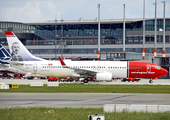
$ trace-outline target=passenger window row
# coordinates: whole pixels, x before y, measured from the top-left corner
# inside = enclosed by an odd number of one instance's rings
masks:
[[[107,68],[104,66],[69,66],[67,67],[74,68],[90,68],[94,69],[92,68],[96,69],[94,68],[100,69],[98,68],[103,69]],[[43,66],[43,68],[62,68],[62,66]],[[110,69],[126,69],[126,67],[107,67]]]
[[[129,67],[129,69],[141,69],[141,67]]]

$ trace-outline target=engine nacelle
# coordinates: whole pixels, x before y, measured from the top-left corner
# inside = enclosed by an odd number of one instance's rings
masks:
[[[112,73],[108,73],[106,72],[104,73],[97,73],[96,76],[96,80],[101,81],[111,81],[112,79]]]

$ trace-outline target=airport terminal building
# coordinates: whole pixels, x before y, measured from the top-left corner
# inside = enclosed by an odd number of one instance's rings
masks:
[[[81,17],[79,20],[71,21],[64,21],[66,20],[59,21],[55,20],[51,21],[31,23],[25,23],[4,21],[0,21],[0,43],[5,46],[5,48],[9,49],[8,46],[4,31],[8,30],[13,31],[22,42],[28,49],[31,53],[38,57],[49,59],[57,59],[59,55],[67,58],[80,58],[84,60],[93,59],[97,59],[97,55],[98,47],[97,49],[98,41],[98,19],[90,20],[85,20]],[[114,60],[133,59],[138,60],[142,59],[143,37],[143,19],[125,19],[125,48],[126,54],[122,53],[123,49],[123,19],[118,20],[110,19],[108,20],[100,20],[100,30],[101,40],[100,38],[101,47],[100,45],[101,56],[108,60]],[[165,23],[165,40],[166,58],[162,58],[163,38],[163,18],[157,18],[157,59],[156,63],[160,65],[169,71],[170,71],[170,57],[167,55],[170,54],[170,18],[166,18]],[[148,59],[152,59],[154,50],[154,40],[155,18],[145,19],[145,53],[146,51],[145,58]],[[167,75],[162,78],[170,78],[170,75]]]
[[[56,20],[43,22],[29,23],[10,22],[6,21],[0,21],[0,41],[7,49],[7,40],[6,42],[4,31],[9,30],[13,31],[19,38],[23,43],[28,48],[31,53],[39,57],[50,59],[54,59],[59,56],[63,56],[67,58],[93,58],[93,59],[97,58],[98,31],[98,19],[90,20],[85,20],[81,17],[79,20],[71,21],[66,21],[64,20],[60,21]],[[100,31],[101,39],[101,53],[107,53],[107,59],[113,59],[117,57],[121,57],[121,56],[109,53],[118,53],[123,51],[123,19],[118,20],[110,19],[108,20],[101,20],[100,23],[101,33]],[[125,22],[126,23],[125,28],[125,34],[126,52],[141,53],[143,45],[143,19],[126,19]],[[145,52],[153,54],[154,48],[154,35],[155,19],[145,19],[145,41],[146,39]],[[158,17],[157,22],[157,52],[160,53],[162,52],[163,34],[163,19]],[[169,54],[170,52],[170,18],[166,18],[166,34],[165,32],[166,38],[166,53]],[[134,56],[131,55],[131,57],[126,56],[126,58],[130,58],[134,59],[135,58],[142,59],[142,55]],[[150,56],[145,58],[148,59],[153,58]]]

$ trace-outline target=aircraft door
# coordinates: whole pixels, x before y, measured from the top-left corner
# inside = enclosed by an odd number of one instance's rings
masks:
[[[37,64],[35,62],[33,65],[33,71],[36,72],[37,70]]]
[[[96,70],[96,66],[94,64],[93,66],[93,70]]]
[[[147,72],[151,72],[151,65],[148,64],[147,67]]]
[[[146,68],[147,70],[147,74],[145,75],[149,76],[147,77],[152,76],[151,71],[151,65],[148,64],[146,67],[148,68]]]
[[[100,70],[100,66],[98,64],[97,66],[93,65],[93,70],[95,70],[99,71]]]
[[[100,70],[100,66],[99,65],[96,67],[98,71]]]

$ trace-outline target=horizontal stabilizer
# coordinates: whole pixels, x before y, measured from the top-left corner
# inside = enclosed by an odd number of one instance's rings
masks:
[[[15,61],[3,60],[1,60],[1,61],[9,63],[12,65],[24,65],[23,62]]]

